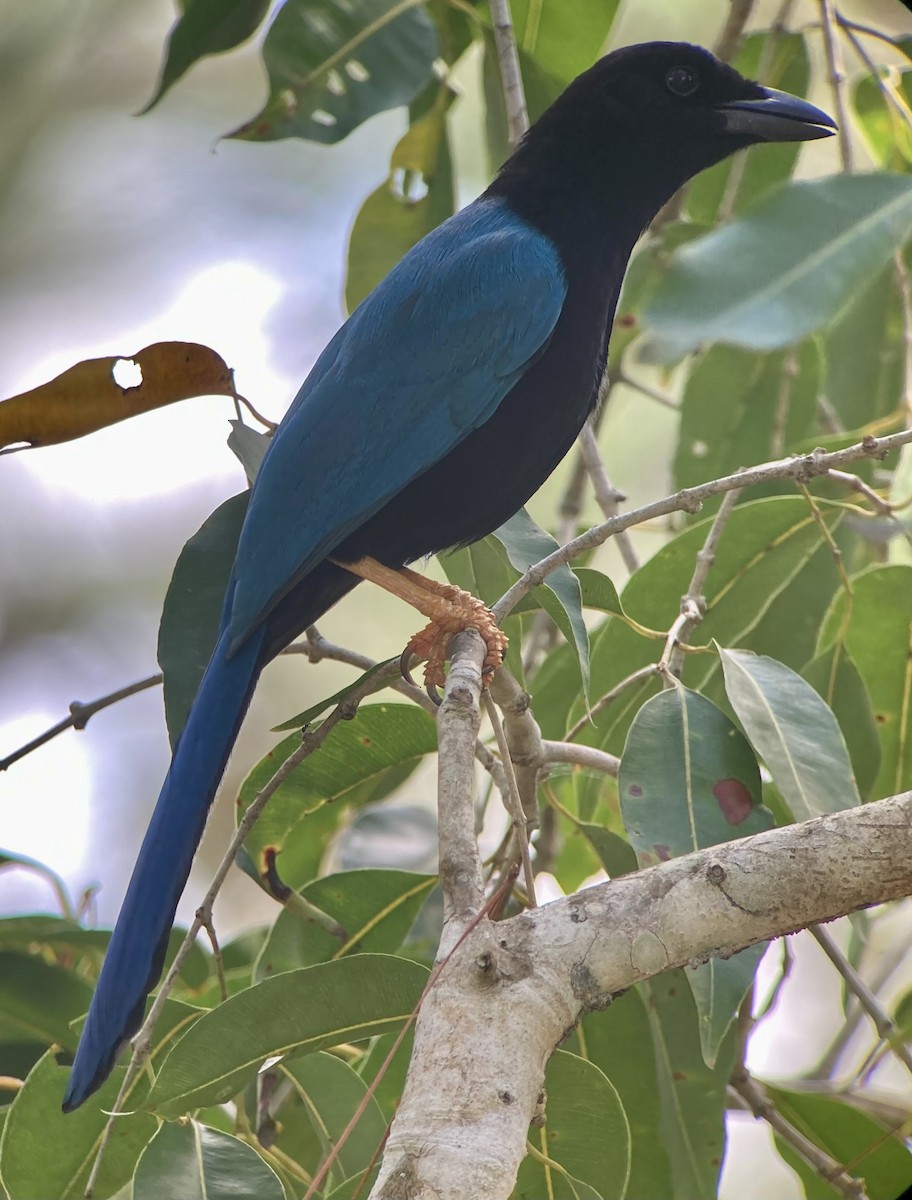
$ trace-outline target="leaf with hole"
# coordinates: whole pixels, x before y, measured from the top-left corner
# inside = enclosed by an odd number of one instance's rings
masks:
[[[227,136],[260,142],[294,136],[325,144],[337,143],[372,115],[410,103],[431,78],[438,49],[436,30],[422,2],[404,3],[400,0],[286,0],[271,26],[263,46],[263,58],[269,77],[269,97],[260,113]]]

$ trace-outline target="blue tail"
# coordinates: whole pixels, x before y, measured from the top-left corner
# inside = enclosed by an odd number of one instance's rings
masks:
[[[175,752],[138,857],[107,953],[75,1058],[63,1104],[64,1111],[74,1110],[105,1080],[124,1041],[136,1032],[142,1021],[146,997],[159,978],[178,901],[184,888],[209,810],[256,683],[262,663],[260,655],[264,634],[260,629],[230,657],[226,657],[229,635],[223,634],[214,651]]]

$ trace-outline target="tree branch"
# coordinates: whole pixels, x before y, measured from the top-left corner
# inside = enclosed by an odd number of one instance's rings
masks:
[[[716,955],[726,957],[742,947],[912,893],[912,797],[910,793],[710,848],[605,883],[493,925],[483,920],[454,952],[438,985],[427,995],[418,1023],[412,1067],[372,1198],[386,1200],[405,1195],[414,1200],[502,1200],[510,1194],[525,1149],[528,1124],[535,1112],[547,1058],[583,1013],[603,1007],[613,995],[653,975]]]
[[[492,608],[498,623],[502,622],[520,600],[542,582],[546,576],[578,555],[602,544],[620,531],[677,511],[697,513],[705,500],[712,496],[774,480],[791,478],[798,482],[806,482],[827,473],[830,469],[867,458],[883,459],[891,451],[912,442],[912,430],[907,429],[879,438],[866,435],[861,442],[837,451],[825,452],[818,449],[810,453],[769,462],[680,491],[618,516],[590,529],[529,568]]]
[[[470,629],[456,635],[451,642],[451,664],[446,683],[444,697],[437,716],[438,736],[438,824],[439,870],[444,902],[445,929],[439,953],[443,957],[448,946],[464,931],[466,925],[477,916],[484,903],[481,861],[474,829],[474,765],[475,747],[480,721],[481,670],[486,650],[480,635]]]

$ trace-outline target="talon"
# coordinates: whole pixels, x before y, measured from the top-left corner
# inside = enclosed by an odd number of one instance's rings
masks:
[[[401,677],[409,684],[414,687],[418,687],[410,671],[410,666],[414,653],[409,642],[403,651],[399,661],[399,666]]]
[[[442,696],[433,682],[428,681],[425,685],[425,691],[433,703],[438,707],[440,707],[442,703]]]

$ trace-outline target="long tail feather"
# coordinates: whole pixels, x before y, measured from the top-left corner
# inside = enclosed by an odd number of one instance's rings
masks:
[[[253,692],[261,666],[262,630],[230,657],[226,657],[228,638],[223,634],[214,652],[178,744],[144,841],[111,939],[71,1073],[63,1107],[66,1112],[78,1107],[104,1081],[124,1040],[133,1035],[141,1024],[147,995],[159,978],[178,901],[183,891],[212,801]]]

